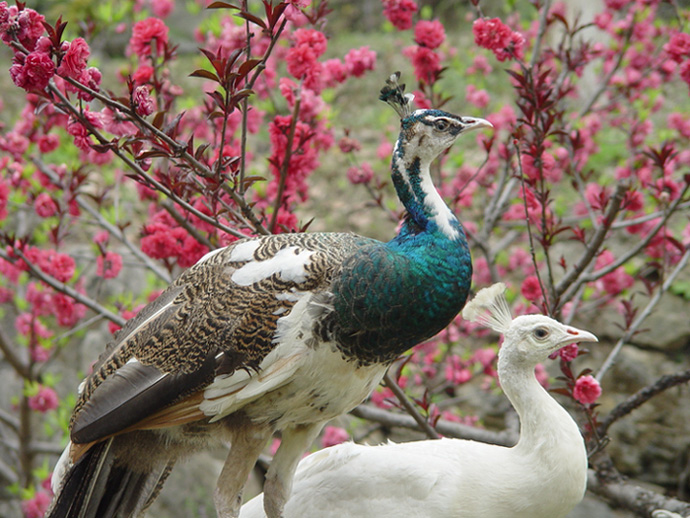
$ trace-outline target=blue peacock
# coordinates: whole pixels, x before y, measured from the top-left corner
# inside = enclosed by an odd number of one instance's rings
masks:
[[[467,131],[492,126],[483,119],[457,116],[438,110],[411,110],[411,97],[393,74],[379,96],[396,109],[401,118],[401,129],[392,157],[392,180],[406,213],[397,236],[386,243],[348,233],[297,233],[248,238],[211,252],[184,273],[121,330],[96,363],[92,374],[82,383],[70,425],[70,440],[53,475],[55,495],[48,517],[105,518],[139,516],[150,506],[177,460],[200,449],[228,442],[232,444],[213,497],[219,517],[238,517],[244,484],[260,453],[275,432],[281,432],[282,440],[268,471],[264,487],[264,507],[268,518],[280,518],[300,456],[329,420],[352,409],[370,394],[398,355],[444,328],[463,309],[471,283],[472,265],[464,229],[432,185],[429,164]]]

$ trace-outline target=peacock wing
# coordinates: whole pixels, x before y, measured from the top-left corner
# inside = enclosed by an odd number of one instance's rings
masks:
[[[232,378],[233,384],[227,384],[234,392],[251,383],[254,397],[273,388],[297,369],[298,355],[287,351],[271,355],[272,363],[266,364],[265,359],[277,347],[290,347],[276,340],[277,334],[286,332],[280,324],[291,312],[296,303],[305,297],[316,297],[329,288],[333,274],[345,256],[357,247],[360,238],[347,234],[286,234],[244,240],[210,253],[183,274],[153,302],[145,308],[121,330],[94,367],[93,373],[85,380],[71,422],[71,439],[75,444],[90,443],[121,432],[143,427],[160,427],[203,418],[209,414],[199,410],[204,389],[219,377]]]

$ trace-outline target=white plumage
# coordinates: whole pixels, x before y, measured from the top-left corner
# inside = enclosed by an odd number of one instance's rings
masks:
[[[598,341],[593,334],[568,326],[542,315],[520,316],[512,320],[504,294],[505,286],[499,283],[483,290],[464,308],[463,317],[485,325],[504,335],[505,341],[499,353],[498,372],[502,387],[520,417],[521,435],[517,445],[509,448],[472,441],[453,439],[430,440],[377,446],[368,446],[346,443],[314,453],[300,462],[294,481],[293,492],[284,510],[284,518],[321,518],[325,516],[344,518],[386,517],[465,518],[562,518],[582,499],[586,486],[587,458],[585,445],[576,423],[536,380],[533,369],[552,352],[570,343]],[[241,508],[240,518],[264,518],[261,494]]]

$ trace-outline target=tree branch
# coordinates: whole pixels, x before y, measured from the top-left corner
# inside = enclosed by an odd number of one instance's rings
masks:
[[[663,392],[668,389],[690,381],[690,370],[686,370],[675,374],[667,375],[662,376],[652,384],[641,389],[616,406],[605,418],[600,420],[598,428],[598,432],[600,436],[604,436],[607,432],[609,428],[614,422],[630,413],[634,410],[653,397]]]
[[[12,252],[25,262],[31,274],[56,290],[67,295],[82,304],[111,321],[121,326],[125,325],[126,319],[112,312],[89,297],[80,293],[70,286],[57,280],[53,277],[46,274],[29,261],[23,252],[19,248],[14,248]],[[0,257],[12,263],[12,260],[4,250],[0,248]]]
[[[513,446],[517,441],[517,434],[509,430],[496,432],[457,423],[447,421],[440,419],[434,427],[438,433],[446,437],[471,440],[504,446]],[[361,404],[350,412],[354,416],[394,428],[402,428],[421,431],[419,425],[413,417],[373,407],[369,405]]]
[[[410,414],[423,432],[431,439],[439,439],[440,437],[438,433],[422,415],[418,411],[401,388],[390,374],[390,370],[387,370],[383,378],[386,385],[395,395],[398,400],[409,414]]]
[[[596,379],[600,381],[608,370],[613,364],[622,347],[635,333],[641,324],[649,315],[656,306],[664,293],[668,290],[675,279],[687,264],[690,257],[690,250],[686,249],[684,254],[674,269],[659,289],[654,294],[642,312],[637,316],[623,336],[619,339],[611,352],[608,356],[596,375]]]

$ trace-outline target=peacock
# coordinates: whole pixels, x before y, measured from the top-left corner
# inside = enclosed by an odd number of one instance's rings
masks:
[[[102,518],[139,516],[150,506],[177,460],[197,450],[223,443],[231,446],[214,493],[214,503],[220,518],[238,517],[244,484],[262,449],[276,432],[281,432],[281,443],[268,471],[264,487],[264,509],[269,518],[281,517],[299,458],[329,420],[352,409],[373,391],[389,366],[404,351],[442,330],[464,307],[471,283],[472,263],[464,229],[432,185],[429,165],[465,132],[492,126],[484,119],[458,116],[434,109],[411,111],[411,99],[393,74],[379,96],[401,116],[401,128],[392,159],[392,181],[406,212],[397,235],[387,243],[349,233],[294,233],[247,238],[211,252],[186,271],[117,334],[80,387],[70,426],[70,441],[57,464],[53,478],[55,495],[48,518]]]
[[[349,442],[319,451],[305,458],[296,469],[293,494],[285,507],[284,518],[321,518],[325,516],[344,518],[422,518],[497,518],[563,518],[582,498],[586,489],[587,455],[583,439],[575,422],[538,382],[534,374],[535,367],[557,349],[572,343],[598,341],[594,334],[560,323],[543,315],[528,315],[512,318],[504,295],[505,285],[498,283],[480,291],[463,310],[463,318],[488,326],[505,337],[498,358],[498,374],[502,388],[517,412],[521,423],[519,442],[512,448],[456,439],[428,440],[377,446],[360,445]],[[264,518],[260,495],[243,506],[240,518]]]

